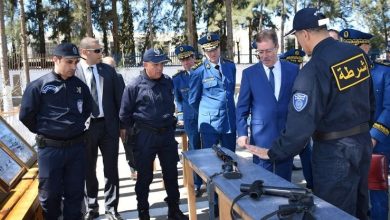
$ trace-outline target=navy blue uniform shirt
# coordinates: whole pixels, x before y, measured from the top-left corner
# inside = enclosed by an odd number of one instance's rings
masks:
[[[296,79],[293,89],[293,95],[290,101],[286,128],[279,139],[274,143],[268,154],[271,160],[282,160],[292,155],[298,154],[315,131],[324,132],[342,131],[353,127],[363,123],[371,122],[374,116],[375,102],[369,68],[369,61],[364,52],[358,47],[344,43],[339,42],[329,37],[320,42],[314,47],[311,60],[302,68]]]
[[[174,101],[173,86],[172,79],[164,73],[159,80],[151,80],[144,71],[143,73],[129,83],[126,87],[123,94],[119,116],[121,121],[126,127],[130,127],[136,122],[144,123],[156,128],[160,128],[174,125],[175,119],[173,115],[175,110]]]
[[[64,80],[57,74],[54,71],[45,75],[30,83],[23,94],[19,118],[23,123],[31,132],[46,136],[44,137],[60,140],[67,140],[81,135],[85,129],[85,123],[91,113],[92,107],[92,99],[88,87],[81,80],[74,76]]]

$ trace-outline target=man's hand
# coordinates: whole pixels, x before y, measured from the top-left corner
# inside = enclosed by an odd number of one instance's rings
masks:
[[[237,142],[238,146],[243,147],[245,147],[246,144],[250,144],[248,142],[248,136],[240,136],[239,138],[238,136]]]
[[[255,146],[255,145],[246,144],[245,147],[246,148],[253,154],[257,156],[262,159],[267,160],[269,159],[268,153],[268,149],[263,148]]]
[[[122,143],[124,143],[126,139],[126,129],[120,129],[120,137],[122,141]]]
[[[375,147],[377,143],[377,140],[373,138],[371,138],[373,148],[374,147]]]

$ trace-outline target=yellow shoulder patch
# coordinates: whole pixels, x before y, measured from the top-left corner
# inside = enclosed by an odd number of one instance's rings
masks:
[[[203,63],[204,62],[200,62],[196,64],[192,67],[192,70],[194,70],[200,67]]]
[[[370,77],[370,69],[365,57],[362,53],[347,59],[335,64],[331,68],[332,72],[336,80],[337,85],[340,91],[342,91],[358,84]]]

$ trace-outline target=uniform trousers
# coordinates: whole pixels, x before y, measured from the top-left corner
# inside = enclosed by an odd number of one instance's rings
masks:
[[[185,119],[184,122],[184,128],[189,140],[188,145],[189,143],[189,150],[194,150],[201,149],[201,145],[200,134],[198,130],[198,121],[193,119]],[[194,183],[197,188],[201,188],[200,187],[202,184],[202,179],[198,175],[194,173]]]
[[[236,144],[236,132],[229,133],[225,133],[219,134],[221,133],[215,133],[201,132],[202,148],[210,148],[214,145],[219,144],[221,144],[221,146],[226,148],[234,152],[235,152]]]
[[[149,188],[153,180],[153,164],[157,154],[162,171],[164,184],[167,195],[167,199],[166,200],[168,204],[177,204],[180,198],[178,182],[178,175],[177,164],[179,160],[178,151],[178,144],[175,139],[173,126],[164,132],[157,132],[149,130],[145,128],[135,128],[135,137],[136,143],[133,150],[136,168],[138,173],[138,177],[136,183],[135,188],[138,204],[137,206],[138,210],[148,210],[149,208],[148,198],[150,189]]]
[[[313,180],[313,191],[315,195],[354,216],[360,219],[368,219],[368,205],[369,201],[368,194],[368,173],[370,165],[372,146],[370,134],[368,132],[348,137],[326,141],[318,141],[314,140],[312,156]]]
[[[43,211],[44,219],[58,219],[61,214],[61,202],[63,202],[63,220],[77,220],[82,218],[82,203],[84,194],[85,166],[85,147],[84,143],[69,146],[60,147],[42,146],[38,147],[39,180],[39,200]]]

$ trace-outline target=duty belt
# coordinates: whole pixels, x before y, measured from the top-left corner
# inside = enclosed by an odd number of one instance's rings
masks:
[[[41,148],[50,146],[51,147],[66,147],[82,143],[86,142],[85,141],[85,136],[86,135],[82,134],[78,136],[68,140],[57,140],[48,138],[42,135],[37,135],[36,138],[36,142],[39,147],[41,147]]]
[[[173,129],[173,126],[163,127],[154,127],[148,124],[137,122],[135,124],[135,128],[148,130],[156,133],[161,134],[166,132],[170,130],[171,129]]]
[[[371,129],[370,128],[368,123],[364,123],[359,125],[358,125],[349,129],[341,131],[329,132],[323,132],[315,131],[312,137],[314,141],[324,141],[337,139],[351,136],[366,132],[367,132]]]

